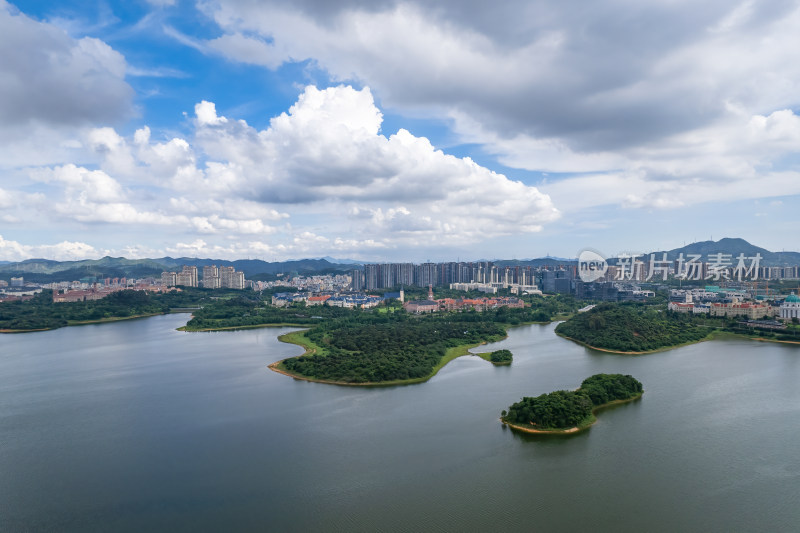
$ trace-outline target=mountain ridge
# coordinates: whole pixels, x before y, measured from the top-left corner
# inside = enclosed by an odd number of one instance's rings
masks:
[[[304,274],[344,272],[360,267],[363,263],[352,262],[342,263],[331,262],[328,257],[316,259],[304,259],[275,262],[252,259],[227,260],[202,258],[172,257],[133,259],[106,256],[95,260],[59,261],[47,259],[28,259],[17,262],[0,261],[0,277],[22,276],[31,281],[59,281],[89,277],[137,277],[160,276],[162,271],[173,271],[184,265],[196,266],[200,269],[207,265],[232,266],[249,277],[261,274],[297,273]],[[747,258],[761,253],[761,266],[787,266],[800,264],[800,252],[775,252],[756,246],[741,238],[724,238],[717,241],[700,241],[670,250],[653,252],[659,260],[665,252],[669,260],[675,260],[681,252],[687,259],[689,254],[700,254],[703,261],[707,260],[709,254],[720,253],[731,254],[733,261],[742,252]],[[577,259],[554,258],[549,256],[534,259],[510,260],[497,259],[493,261],[497,266],[538,266],[576,263]]]

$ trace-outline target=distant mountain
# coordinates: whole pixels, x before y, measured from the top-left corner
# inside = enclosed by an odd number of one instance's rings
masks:
[[[551,266],[566,265],[574,263],[577,263],[577,259],[572,259],[551,257],[547,257],[532,259],[510,260],[496,260],[492,262],[499,267],[529,266],[534,267]]]
[[[766,249],[753,245],[741,238],[724,238],[717,241],[705,241],[693,243],[682,247],[667,251],[667,259],[672,260],[677,259],[682,252],[686,258],[690,254],[700,255],[703,261],[708,259],[709,254],[723,253],[732,255],[733,260],[742,253],[746,257],[753,257],[760,253],[762,258],[760,266],[791,266],[800,264],[800,252],[772,252]],[[664,251],[655,252],[656,258],[660,259]]]
[[[230,261],[217,259],[177,258],[166,257],[153,260],[169,267],[169,270],[179,269],[184,265],[196,266],[200,268],[211,265],[224,266],[233,266],[238,270],[244,272],[246,277],[257,274],[298,273],[323,273],[352,270],[352,265],[332,263],[324,259],[305,259],[280,262],[267,262],[260,260],[247,259]]]
[[[306,274],[341,272],[352,269],[354,265],[332,263],[324,259],[307,259],[272,263],[259,260],[239,260],[231,261],[215,259],[183,258],[166,257],[153,259],[142,259],[134,260],[122,258],[105,257],[97,260],[67,261],[63,262],[43,259],[32,259],[19,262],[7,262],[0,265],[0,277],[7,278],[14,276],[23,276],[28,281],[44,283],[44,282],[77,280],[88,277],[125,277],[129,278],[158,277],[162,272],[179,270],[183,265],[202,267],[210,265],[225,266],[232,266],[249,277],[259,274],[295,273]]]
[[[359,265],[363,265],[365,262],[356,260],[348,259],[339,259],[328,256],[324,256],[326,257],[320,258],[332,263],[336,264]]]
[[[44,259],[31,259],[19,262],[0,261],[0,278],[7,279],[11,277],[23,276],[27,281],[43,282],[78,280],[87,277],[125,277],[129,278],[158,277],[164,271],[175,271],[186,265],[196,266],[200,269],[207,265],[232,266],[250,278],[258,276],[265,278],[281,273],[315,274],[345,272],[357,267],[362,263],[351,260],[336,260],[332,258],[306,259],[278,262],[266,262],[261,260],[245,259],[232,261],[215,259],[161,257],[154,259],[133,259],[104,257],[97,260],[69,261],[56,261]],[[699,254],[704,262],[710,254],[720,253],[731,254],[734,260],[741,252],[747,257],[753,257],[758,253],[762,257],[761,266],[779,266],[800,265],[800,252],[772,252],[738,238],[724,238],[718,241],[703,241],[667,251],[668,260],[675,260],[682,252],[686,258],[691,254]],[[544,257],[533,259],[491,261],[498,266],[554,266],[575,263],[576,259]],[[664,251],[654,252],[659,260]]]

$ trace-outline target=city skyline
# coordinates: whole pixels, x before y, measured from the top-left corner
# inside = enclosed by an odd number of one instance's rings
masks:
[[[790,52],[799,46],[800,6],[713,2],[703,6],[594,3],[582,12],[544,3],[514,2],[489,7],[442,1],[435,10],[418,1],[377,2],[367,8],[356,2],[144,1],[89,4],[71,1],[56,4],[0,1],[0,44],[6,83],[0,85],[0,261],[93,259],[104,256],[282,260],[329,256],[366,262],[479,260],[500,258],[575,257],[586,246],[610,254],[673,249],[694,242],[734,235],[774,251],[794,248],[799,219],[800,71]]]

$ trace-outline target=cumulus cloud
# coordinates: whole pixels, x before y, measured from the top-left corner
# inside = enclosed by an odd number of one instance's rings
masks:
[[[33,258],[45,258],[63,261],[102,257],[103,254],[87,243],[65,241],[55,244],[29,245],[22,244],[16,241],[4,239],[0,234],[0,255],[4,260],[13,261],[20,261]]]
[[[207,101],[196,106],[197,143],[233,176],[231,188],[244,192],[266,203],[303,204],[313,202],[348,202],[351,210],[367,209],[373,212],[374,228],[395,238],[423,232],[427,239],[445,231],[450,239],[467,239],[479,234],[481,225],[490,226],[495,233],[539,231],[544,223],[558,219],[558,212],[548,197],[535,188],[493,172],[466,158],[457,158],[434,148],[426,138],[416,137],[403,129],[387,137],[380,133],[382,114],[375,105],[369,89],[356,90],[348,85],[321,90],[309,85],[289,111],[271,120],[269,129],[258,131],[241,121],[219,117]]]
[[[36,21],[19,12],[4,0],[0,0],[0,67],[3,74],[0,90],[0,123],[5,128],[20,124],[41,123],[58,126],[83,125],[97,121],[115,122],[130,115],[133,90],[125,81],[126,62],[123,56],[103,42],[94,38],[73,39],[61,29],[47,23]]]
[[[108,127],[89,129],[80,143],[97,160],[99,168],[69,164],[29,169],[26,175],[47,194],[33,205],[44,217],[57,221],[69,220],[82,224],[111,224],[127,228],[161,228],[173,235],[203,235],[202,239],[176,240],[190,247],[202,246],[207,254],[262,253],[277,256],[320,255],[413,246],[418,247],[475,243],[492,236],[537,232],[561,215],[548,196],[534,187],[493,172],[468,158],[458,158],[436,149],[429,140],[402,129],[387,136],[380,131],[384,119],[369,90],[342,86],[321,90],[309,85],[289,110],[273,118],[266,129],[259,130],[240,120],[219,115],[213,102],[203,101],[195,105],[194,136],[157,139],[146,125],[127,137]]]
[[[567,4],[522,0],[493,4],[448,0],[431,4],[415,0],[321,2],[317,1],[207,0],[199,4],[231,41],[245,37],[260,48],[219,50],[234,60],[272,66],[278,57],[284,62],[309,60],[328,71],[334,79],[353,79],[373,87],[384,105],[396,111],[432,114],[449,120],[462,141],[479,144],[502,163],[512,167],[556,173],[583,173],[604,188],[614,179],[636,180],[637,195],[627,191],[598,196],[621,206],[686,206],[685,199],[667,200],[669,187],[707,195],[691,202],[713,201],[719,197],[711,193],[721,180],[743,198],[764,193],[779,173],[797,171],[796,110],[800,105],[800,64],[792,57],[800,45],[800,6],[793,2],[705,2],[701,10],[684,2],[622,3],[595,2],[577,11]]]
[[[307,219],[325,217],[327,231],[377,235],[398,244],[432,244],[446,240],[452,243],[484,238],[488,231],[493,235],[534,232],[560,216],[549,198],[535,188],[484,168],[468,158],[457,158],[434,148],[428,139],[414,136],[404,128],[387,137],[380,132],[383,118],[368,87],[360,90],[345,85],[321,90],[309,85],[289,110],[272,119],[268,128],[260,131],[240,120],[219,115],[213,102],[203,101],[195,105],[195,136],[191,142],[177,137],[165,142],[153,141],[149,127],[138,129],[131,139],[124,139],[110,128],[90,131],[87,142],[101,159],[102,171],[80,173],[85,181],[89,176],[109,178],[109,174],[127,176],[145,175],[162,188],[180,193],[169,196],[168,212],[201,233],[242,235],[278,233],[278,227],[269,223],[289,218],[292,211]],[[126,206],[115,205],[115,212],[141,222],[160,220],[153,212],[134,212]],[[369,212],[370,228],[364,227],[352,213]],[[89,207],[85,202],[71,202],[73,207]],[[93,213],[104,213],[100,206],[91,205]],[[76,198],[75,191],[69,188],[67,198]],[[328,245],[338,236],[330,234]]]
[[[429,110],[458,110],[474,117],[494,133],[563,139],[576,151],[623,148],[706,124],[724,112],[724,100],[733,99],[754,107],[766,99],[773,105],[792,97],[791,90],[797,87],[798,66],[790,66],[791,52],[798,45],[796,7],[784,2],[753,5],[734,16],[736,32],[723,30],[734,23],[723,24],[738,7],[722,0],[706,3],[702,10],[688,9],[686,3],[594,3],[576,11],[568,5],[518,0],[497,5],[453,1],[437,2],[436,8],[418,0],[369,3],[335,2],[324,8],[317,2],[224,0],[203,2],[204,9],[228,35],[249,34],[271,44],[272,54],[281,53],[284,61],[312,59],[339,79],[361,79],[378,90],[384,103],[393,106],[420,106]],[[782,83],[756,91],[754,81],[761,75],[777,76]],[[230,48],[229,57],[246,61],[249,56]]]

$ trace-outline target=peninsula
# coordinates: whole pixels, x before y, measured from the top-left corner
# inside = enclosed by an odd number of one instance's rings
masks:
[[[501,421],[512,429],[520,432],[536,434],[572,434],[588,428],[596,421],[595,412],[605,407],[638,399],[644,394],[642,384],[630,375],[612,374],[596,374],[584,380],[576,391],[557,391],[534,397],[523,397],[520,402],[515,403],[501,413]]]
[[[496,321],[492,312],[455,315],[412,317],[403,312],[379,315],[365,313],[346,318],[321,321],[311,329],[282,336],[280,340],[304,346],[306,352],[300,356],[288,358],[269,366],[272,370],[298,379],[340,385],[381,386],[426,382],[453,358],[468,354],[471,347],[505,338],[508,325]]]
[[[555,332],[561,336],[594,349],[622,354],[644,354],[697,342],[710,338],[711,329],[694,321],[691,316],[674,314],[654,309],[615,304],[601,304],[587,312],[576,314],[556,327]]]

